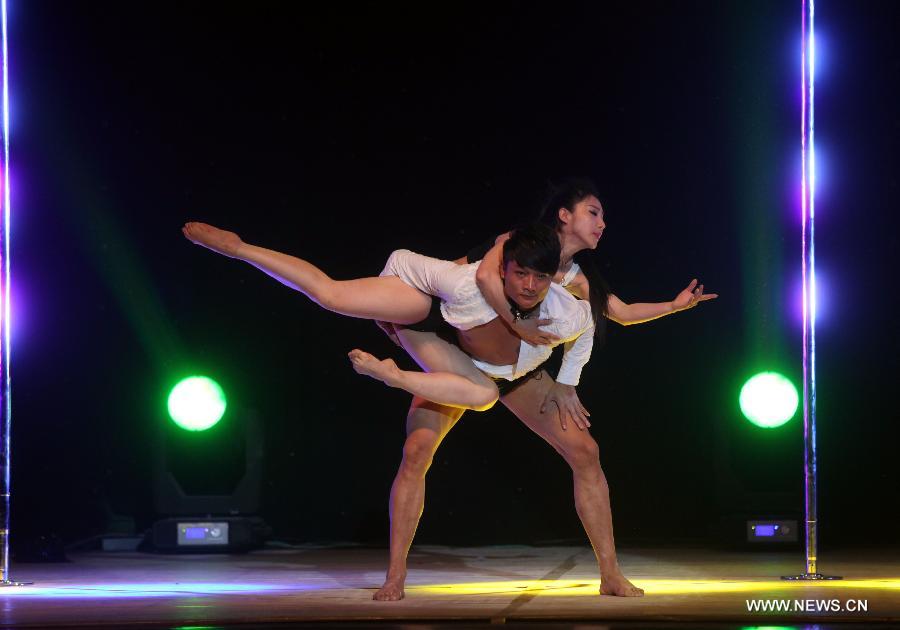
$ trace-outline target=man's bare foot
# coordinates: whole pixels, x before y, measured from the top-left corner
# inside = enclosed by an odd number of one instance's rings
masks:
[[[601,584],[600,593],[604,595],[608,595],[624,597],[640,597],[644,595],[644,590],[635,586],[626,578],[620,573],[608,575],[601,575]]]
[[[207,224],[196,222],[188,222],[182,229],[184,236],[189,240],[194,243],[226,256],[233,258],[237,257],[239,248],[243,243],[239,236],[235,233],[223,230]]]
[[[383,585],[373,596],[373,600],[382,601],[399,601],[405,597],[404,584],[405,579],[387,579]]]
[[[354,349],[348,355],[353,365],[354,369],[357,373],[367,375],[381,381],[390,386],[394,386],[397,381],[400,371],[395,362],[391,359],[380,360],[368,353],[358,349]]]

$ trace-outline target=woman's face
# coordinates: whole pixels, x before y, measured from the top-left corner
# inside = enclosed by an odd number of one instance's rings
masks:
[[[589,196],[575,204],[571,211],[565,208],[559,209],[559,219],[563,223],[562,232],[564,239],[575,239],[577,244],[584,248],[595,249],[606,226],[603,216],[603,209],[598,199],[593,196]]]

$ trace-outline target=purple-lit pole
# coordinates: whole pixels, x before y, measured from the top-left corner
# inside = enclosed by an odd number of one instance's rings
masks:
[[[10,439],[11,417],[10,389],[9,304],[10,291],[9,238],[10,201],[9,184],[8,99],[7,16],[6,0],[0,0],[0,20],[2,20],[2,166],[2,174],[2,227],[0,227],[0,270],[0,405],[2,416],[0,424],[0,582],[9,583],[9,526],[10,488]]]
[[[10,580],[9,573],[10,450],[11,407],[10,394],[10,223],[9,126],[7,21],[7,0],[0,0],[0,21],[2,25],[2,106],[2,160],[0,166],[2,217],[0,224],[0,413],[2,417],[0,421],[0,586],[9,586],[21,584]]]
[[[815,318],[816,312],[814,235],[815,195],[814,108],[814,83],[815,59],[814,36],[814,0],[803,0],[802,82],[802,232],[803,331],[804,447],[806,542],[806,574],[817,575],[817,533],[816,406],[815,355]]]
[[[814,0],[802,0],[802,131],[801,138],[802,160],[802,271],[803,293],[803,379],[804,401],[803,414],[804,448],[806,562],[806,573],[796,576],[785,576],[785,579],[841,579],[835,576],[825,576],[817,572],[817,515],[816,416],[815,341],[816,297],[814,231],[815,205],[814,95],[815,57],[814,20]]]

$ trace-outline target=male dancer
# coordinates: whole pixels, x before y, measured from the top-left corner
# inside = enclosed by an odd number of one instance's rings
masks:
[[[598,445],[584,428],[590,426],[587,412],[579,401],[569,374],[561,369],[559,382],[555,382],[545,371],[505,392],[500,399],[518,418],[559,452],[572,468],[576,509],[592,544],[601,574],[601,593],[622,596],[640,596],[644,591],[633,586],[622,574],[617,564],[607,483],[598,459]],[[415,398],[407,415],[407,435],[401,464],[393,484],[390,503],[391,517],[391,538],[390,561],[384,585],[374,595],[375,600],[397,600],[404,597],[407,555],[424,505],[424,479],[435,453],[443,438],[461,417],[463,410]],[[557,191],[545,210],[567,225],[556,227],[577,237],[579,230],[596,239],[605,227],[602,208],[592,186],[580,180],[572,180]],[[695,279],[670,302],[626,304],[610,293],[608,303],[608,318],[624,325],[639,323],[691,308],[716,295],[705,295]],[[385,326],[386,332],[406,347],[427,347],[429,333],[413,330],[418,327]],[[439,355],[424,356],[433,369],[447,369]],[[499,328],[493,332],[500,337],[513,332]],[[568,422],[573,422],[580,431],[566,431]],[[566,282],[567,274],[559,272],[558,281]],[[587,287],[579,287],[579,293],[586,297]],[[469,346],[469,350],[475,354],[481,349]],[[462,259],[457,263],[473,262]]]
[[[618,566],[614,542],[608,486],[599,461],[599,449],[596,442],[585,429],[590,426],[586,412],[571,415],[579,431],[569,431],[559,411],[562,406],[580,405],[575,392],[581,369],[589,356],[572,350],[594,332],[591,326],[572,344],[568,344],[560,374],[568,383],[557,382],[541,367],[514,381],[500,382],[500,401],[525,424],[557,450],[572,468],[577,512],[593,546],[601,574],[601,594],[624,596],[642,596],[643,590],[632,585],[624,576]],[[395,601],[403,598],[408,554],[424,505],[425,477],[437,448],[465,411],[461,408],[442,405],[417,397],[413,400],[407,419],[407,433],[401,464],[392,486],[390,501],[390,561],[384,585],[373,596],[377,601]],[[480,328],[478,337],[466,336],[460,331],[445,331],[456,335],[462,348],[473,357],[491,356],[495,363],[516,363],[522,349],[533,350],[496,317]],[[395,328],[397,339],[421,365],[429,365],[431,370],[452,370],[451,358],[440,352],[429,352],[434,345],[427,343],[435,324],[431,323]],[[587,303],[578,300],[557,285],[552,285],[554,293],[567,296],[576,307],[567,314],[542,309],[538,317],[554,320],[554,315],[568,317],[580,310],[589,310]],[[502,274],[507,298],[512,298],[516,290],[511,275],[519,271],[510,267],[508,256],[504,255]],[[421,283],[416,287],[429,293],[435,293]],[[549,286],[535,287],[546,296]]]
[[[644,593],[626,579],[618,568],[614,545],[607,484],[598,460],[597,443],[584,431],[568,431],[553,408],[572,406],[579,365],[574,383],[570,386],[554,382],[545,371],[538,369],[513,383],[513,388],[504,387],[500,399],[523,422],[547,441],[567,460],[573,470],[576,508],[594,548],[601,574],[601,593],[635,597]],[[417,396],[408,415],[408,435],[404,448],[404,456],[391,492],[391,560],[385,584],[374,596],[378,600],[401,600],[406,576],[406,558],[424,503],[424,478],[437,446],[463,413],[462,408],[439,405]],[[194,242],[231,257],[245,260],[286,285],[301,291],[322,306],[345,314],[366,317],[339,306],[334,295],[335,283],[352,289],[357,281],[336,283],[305,261],[253,246],[245,246],[236,235],[201,224],[188,224],[184,230],[185,236]],[[405,348],[415,348],[414,358],[432,371],[461,372],[456,362],[465,361],[471,370],[472,360],[459,353],[448,354],[433,342],[434,333],[405,329],[398,333]],[[488,334],[459,342],[473,354],[491,358],[491,362],[502,363],[506,360],[495,358],[523,344],[504,327],[495,327]],[[639,321],[690,307],[702,299],[700,289],[692,292],[693,283],[672,302],[642,306]],[[588,424],[575,413],[573,419],[580,430]],[[611,313],[617,321],[628,323],[629,317],[623,314]],[[533,284],[524,291],[533,300],[536,294]],[[657,307],[660,314],[648,316],[647,307]],[[580,203],[599,203],[593,197]],[[517,357],[511,357],[509,364],[517,364]],[[523,278],[527,285],[535,280]],[[491,329],[489,321],[482,329]]]

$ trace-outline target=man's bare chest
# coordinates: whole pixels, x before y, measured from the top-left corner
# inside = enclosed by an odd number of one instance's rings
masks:
[[[517,363],[519,354],[520,339],[508,329],[498,316],[490,322],[465,331],[457,330],[458,336],[462,349],[472,356],[482,361],[497,365],[509,365]]]

